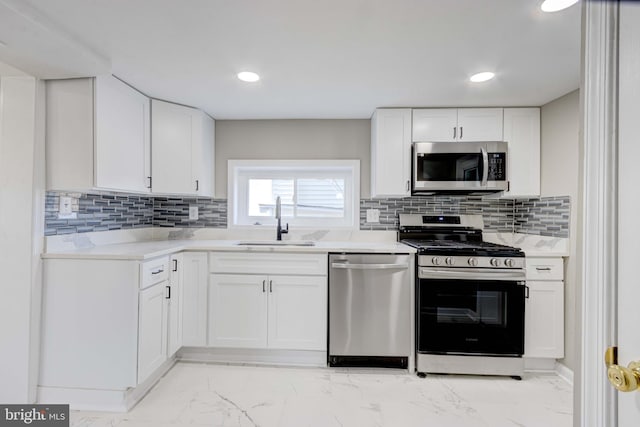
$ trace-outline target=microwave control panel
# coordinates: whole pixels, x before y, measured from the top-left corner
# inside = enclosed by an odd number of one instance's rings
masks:
[[[488,181],[507,181],[506,172],[506,153],[502,152],[503,153],[488,153]]]

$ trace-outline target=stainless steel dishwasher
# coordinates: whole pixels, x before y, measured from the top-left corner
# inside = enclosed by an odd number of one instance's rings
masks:
[[[412,298],[413,255],[379,254],[331,254],[329,259],[329,366],[362,366],[407,368],[413,350],[412,329]]]

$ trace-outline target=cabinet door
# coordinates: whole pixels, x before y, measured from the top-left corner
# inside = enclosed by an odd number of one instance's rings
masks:
[[[540,108],[505,108],[504,113],[504,140],[508,142],[508,155],[507,172],[511,190],[503,195],[512,197],[533,196],[539,196],[540,192]]]
[[[182,277],[183,281],[182,304],[182,342],[184,346],[207,346],[207,336],[208,270],[207,253],[187,252],[183,254],[183,262]]]
[[[193,179],[192,164],[192,142],[194,138],[194,128],[197,118],[198,110],[162,101],[152,100],[151,106],[152,122],[152,192],[157,193],[196,194],[196,184]]]
[[[524,357],[549,358],[560,358],[564,357],[564,295],[562,281],[528,281],[529,292],[525,312],[525,352]]]
[[[167,301],[166,297],[167,293],[168,282],[164,281],[148,288],[140,291],[139,300],[139,320],[138,343],[138,384],[142,383],[158,368],[164,363],[167,358]]]
[[[269,304],[268,309],[268,347],[276,349],[313,350],[326,350],[327,340],[327,276],[269,276],[268,291]]]
[[[503,141],[503,108],[463,108],[458,110],[458,141],[466,142],[481,141]]]
[[[168,309],[168,348],[167,355],[170,359],[182,346],[183,338],[182,318],[183,304],[182,296],[183,292],[183,253],[170,256],[170,268],[169,283],[170,289]]]
[[[410,195],[411,163],[411,109],[378,109],[374,114],[372,121],[371,153],[372,157],[371,170],[371,197],[394,196],[404,197]]]
[[[235,275],[213,274],[210,278],[209,301],[209,345],[216,347],[255,348],[267,348],[267,277],[259,275]]]
[[[112,76],[100,76],[96,78],[95,91],[95,187],[140,192],[149,192],[150,162],[150,129],[149,98]]]
[[[202,112],[199,112],[194,129],[194,135],[192,155],[192,166],[193,180],[196,184],[196,195],[206,197],[214,197],[214,169],[215,161],[214,157],[215,139],[215,121],[210,117]]]
[[[446,109],[413,109],[413,135],[412,140],[415,142],[448,142],[458,140],[457,117],[457,109],[452,108]]]

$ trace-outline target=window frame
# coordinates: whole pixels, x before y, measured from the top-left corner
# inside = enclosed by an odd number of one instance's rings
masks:
[[[275,218],[269,217],[249,217],[247,203],[248,180],[252,178],[251,172],[257,173],[252,177],[261,178],[323,178],[336,171],[338,177],[345,179],[345,218],[328,218],[282,217],[283,224],[287,223],[298,229],[313,229],[326,228],[359,230],[360,188],[360,160],[228,160],[228,191],[227,195],[228,209],[227,228],[273,228],[276,224]],[[256,225],[257,220],[260,224]]]

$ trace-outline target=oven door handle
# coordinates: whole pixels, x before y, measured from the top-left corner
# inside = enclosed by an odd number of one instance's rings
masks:
[[[491,270],[479,268],[457,268],[445,269],[419,268],[418,275],[418,279],[435,279],[488,280],[521,281],[525,280],[525,274],[523,270]]]
[[[405,263],[391,264],[364,264],[342,263],[335,263],[335,262],[331,264],[331,268],[344,269],[373,270],[388,269],[408,269],[409,265]]]
[[[483,164],[482,179],[482,186],[487,186],[488,180],[489,166],[487,149],[483,147],[482,146],[481,151]]]

